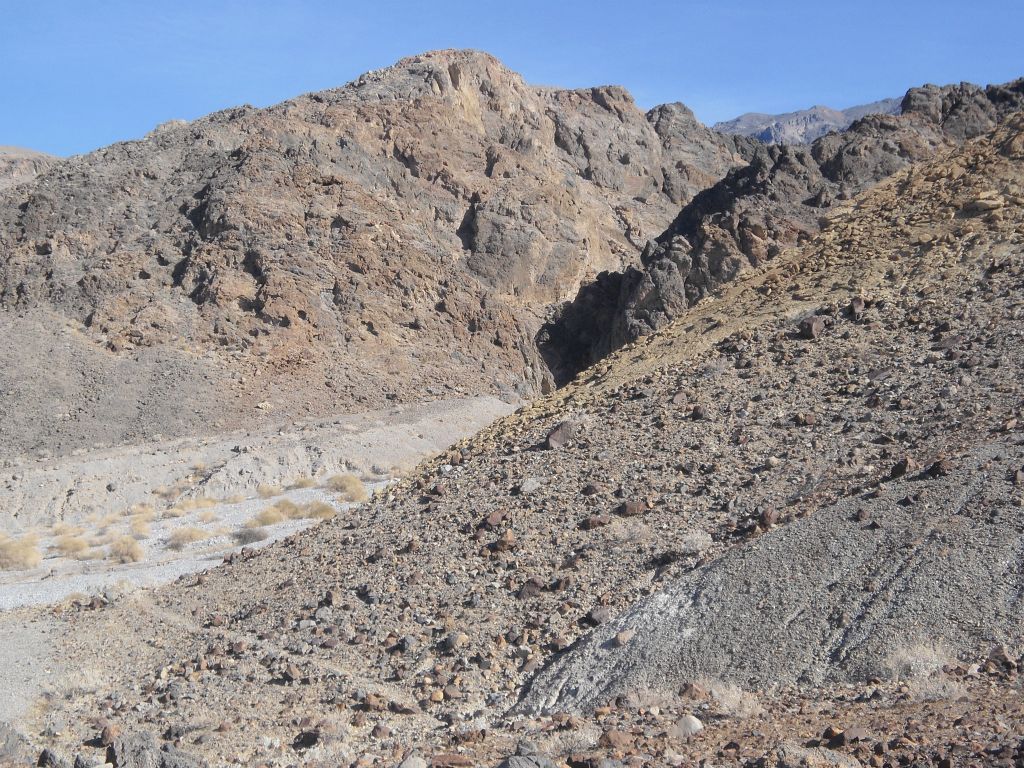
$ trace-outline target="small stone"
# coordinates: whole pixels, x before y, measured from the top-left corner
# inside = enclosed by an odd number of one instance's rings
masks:
[[[629,734],[623,731],[615,729],[609,729],[602,734],[599,741],[599,745],[615,749],[625,749],[631,746],[634,741],[633,737]]]
[[[851,301],[847,311],[853,319],[858,320],[863,316],[866,308],[866,303],[864,299],[860,297],[854,297]]]
[[[825,323],[824,319],[816,315],[812,315],[800,321],[799,326],[799,334],[802,339],[812,340],[818,338],[825,329]]]
[[[953,470],[954,466],[951,460],[945,458],[941,458],[930,465],[926,471],[927,476],[934,478],[947,476]]]
[[[696,421],[702,421],[710,419],[710,411],[706,406],[698,405],[692,409],[691,418]]]
[[[392,731],[385,724],[376,724],[370,733],[374,738],[383,739],[390,737]]]
[[[576,426],[573,422],[567,420],[560,423],[548,433],[545,442],[545,448],[555,450],[563,448],[575,438]]]
[[[100,744],[105,747],[111,746],[121,733],[120,727],[115,724],[108,724],[103,727],[100,736]]]
[[[627,645],[632,640],[635,635],[635,630],[629,629],[618,632],[614,637],[613,642],[615,646],[621,648]]]
[[[645,501],[626,501],[619,505],[615,510],[616,514],[626,517],[631,517],[639,515],[648,509]]]
[[[532,477],[524,480],[518,487],[518,494],[523,495],[527,495],[535,492],[543,486],[543,481],[538,478]]]
[[[890,478],[896,479],[920,470],[920,465],[909,455],[904,457],[893,466],[890,472]]]
[[[589,622],[596,626],[604,623],[611,619],[612,615],[612,609],[606,606],[597,606],[590,611],[586,617]]]
[[[678,739],[687,739],[692,737],[704,729],[703,723],[696,717],[691,714],[685,714],[669,729],[669,736]]]
[[[469,640],[469,636],[463,632],[453,631],[444,639],[444,649],[449,652],[453,652],[465,646]]]
[[[592,515],[585,519],[580,524],[580,528],[584,530],[593,530],[607,525],[611,523],[611,518],[606,515]]]
[[[399,764],[398,768],[428,768],[428,764],[421,756],[413,754],[407,757]]]

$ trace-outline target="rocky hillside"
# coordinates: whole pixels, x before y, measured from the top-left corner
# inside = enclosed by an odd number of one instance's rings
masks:
[[[553,766],[688,765],[710,758],[721,765],[904,765],[946,762],[1015,764],[1022,753],[1021,669],[1024,659],[1021,491],[1024,483],[1024,349],[1019,327],[1024,307],[1024,118],[1016,115],[990,134],[901,171],[854,202],[838,202],[818,235],[748,270],[686,316],[615,354],[568,387],[521,410],[434,460],[359,511],[155,593],[74,603],[57,612],[68,669],[89,671],[58,682],[31,728],[63,752],[122,761],[139,751],[178,766],[203,756],[212,764],[466,766]]]
[[[868,115],[890,115],[899,114],[901,107],[901,99],[886,99],[841,110],[819,105],[803,110],[775,115],[760,113],[746,113],[734,119],[714,124],[713,130],[723,133],[747,136],[766,144],[808,144],[829,133],[845,130],[854,122]]]
[[[0,146],[0,190],[31,180],[58,159],[53,156],[20,147]]]
[[[479,391],[513,397],[539,392],[548,378],[533,344],[546,305],[570,297],[599,271],[624,267],[649,238],[664,230],[683,204],[751,155],[752,142],[708,131],[683,105],[665,105],[643,114],[621,87],[568,90],[532,87],[485,53],[443,51],[404,60],[335,90],[303,96],[265,110],[240,106],[191,123],[167,123],[145,138],[56,163],[32,182],[0,192],[0,318],[6,337],[19,339],[3,354],[3,410],[23,414],[26,430],[12,430],[12,441],[41,435],[23,449],[130,440],[149,434],[193,434],[213,421],[242,426],[255,420],[313,415],[384,402]],[[110,392],[122,383],[129,389],[109,404]]]
[[[821,219],[836,202],[846,200],[908,165],[926,159],[993,128],[1001,120],[1024,106],[1024,79],[1006,85],[983,88],[967,84],[943,87],[927,86],[907,92],[900,116],[868,116],[853,124],[847,132],[826,135],[807,146],[761,146],[748,165],[731,171],[722,181],[697,195],[681,212],[670,227],[642,250],[641,267],[603,274],[562,309],[556,320],[545,328],[540,340],[549,365],[562,382],[614,349],[662,326],[739,274],[777,257],[785,249],[802,243],[818,231]]]

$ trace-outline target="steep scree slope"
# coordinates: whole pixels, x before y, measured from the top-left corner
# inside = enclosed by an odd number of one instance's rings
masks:
[[[219,763],[399,761],[413,750],[436,756],[435,765],[491,764],[527,731],[549,752],[583,766],[643,753],[670,764],[715,752],[723,763],[747,763],[789,736],[819,734],[837,717],[868,723],[893,762],[940,758],[959,742],[1013,756],[1021,719],[1018,669],[1024,636],[1020,621],[1024,396],[1024,260],[1024,118],[1016,117],[991,135],[908,170],[835,211],[822,233],[726,286],[718,300],[700,303],[682,320],[616,353],[580,380],[516,413],[426,465],[363,509],[156,593],[133,595],[96,610],[77,604],[58,610],[69,668],[93,670],[94,689],[72,680],[46,701],[32,732],[59,732],[60,747],[81,750],[99,716],[127,732],[150,731]],[[698,676],[779,688],[745,726],[709,704],[701,738],[680,738],[667,716],[695,710]],[[964,694],[924,718],[927,705],[888,681],[923,637],[947,655],[932,671]],[[862,735],[844,748],[873,752],[876,736]],[[500,714],[518,705],[517,714],[552,713],[508,722]]]

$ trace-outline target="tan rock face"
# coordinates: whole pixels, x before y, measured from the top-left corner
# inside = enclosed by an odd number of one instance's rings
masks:
[[[19,147],[0,146],[0,190],[29,181],[34,178],[56,160],[53,156]]]
[[[643,114],[624,90],[612,87],[567,91],[532,87],[485,53],[446,51],[415,57],[331,91],[303,96],[268,109],[238,107],[196,121],[162,126],[140,141],[119,144],[57,164],[47,174],[0,196],[0,303],[8,312],[43,307],[83,327],[88,338],[118,355],[153,346],[173,355],[212,350],[219,360],[260,360],[273,370],[306,370],[312,379],[334,378],[331,408],[345,402],[422,396],[427,386],[528,394],[539,389],[544,375],[532,341],[547,303],[569,298],[599,270],[622,268],[646,239],[662,231],[685,201],[741,162],[746,140],[714,135],[678,104]]]

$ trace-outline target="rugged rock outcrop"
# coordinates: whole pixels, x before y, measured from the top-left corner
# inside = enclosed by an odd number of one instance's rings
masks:
[[[838,213],[811,241],[724,286],[720,296],[591,369],[586,377],[528,405],[437,457],[358,508],[267,549],[243,551],[220,567],[157,590],[60,610],[60,644],[69,670],[95,669],[105,684],[68,695],[58,675],[29,730],[69,753],[95,736],[100,715],[127,733],[153,732],[214,764],[358,764],[361,756],[387,754],[390,765],[495,765],[510,755],[592,767],[608,760],[682,766],[722,751],[721,765],[780,765],[838,749],[833,765],[882,755],[893,764],[922,764],[956,754],[981,765],[987,754],[1012,765],[1024,726],[1020,695],[1024,650],[1021,493],[1024,488],[1024,260],[1024,117],[943,157],[903,170]],[[771,757],[782,738],[805,749]]]
[[[759,149],[748,165],[731,171],[722,181],[697,195],[681,212],[669,228],[641,251],[640,267],[598,276],[543,329],[538,341],[557,379],[562,383],[609,352],[662,326],[744,270],[759,265],[812,236],[834,203],[848,199],[909,164],[923,160],[993,128],[1000,120],[1024,106],[1024,79],[1006,85],[983,88],[967,84],[940,88],[929,86],[907,92],[899,116],[872,115],[855,122],[847,132],[826,135],[809,146],[766,146]]]
[[[448,391],[524,394],[540,391],[547,379],[533,341],[546,305],[569,298],[598,271],[622,268],[645,241],[666,227],[681,205],[749,157],[752,141],[711,133],[682,105],[665,105],[644,115],[621,87],[566,90],[532,87],[485,53],[447,50],[408,59],[335,90],[303,96],[267,109],[238,107],[193,122],[162,125],[143,140],[123,143],[55,164],[33,181],[0,194],[0,323],[25,318],[65,334],[89,367],[103,367],[112,359],[139,358],[133,378],[148,378],[156,364],[182,388],[147,416],[164,435],[178,430],[172,411],[244,424],[244,416],[214,394],[229,387],[249,409],[266,400],[282,415],[313,414]],[[30,344],[9,349],[8,370],[50,366],[52,359]],[[196,354],[204,357],[204,376],[194,374]],[[109,412],[102,418],[119,425],[125,415]],[[208,378],[210,393],[188,391]]]
[[[803,110],[775,115],[760,113],[746,113],[734,119],[717,123],[713,126],[713,130],[724,133],[748,136],[766,144],[808,144],[827,133],[845,130],[854,122],[868,115],[878,114],[885,115],[900,114],[901,99],[891,98],[839,110],[819,105]]]
[[[34,178],[58,159],[53,156],[20,147],[0,146],[0,190],[29,181]]]

